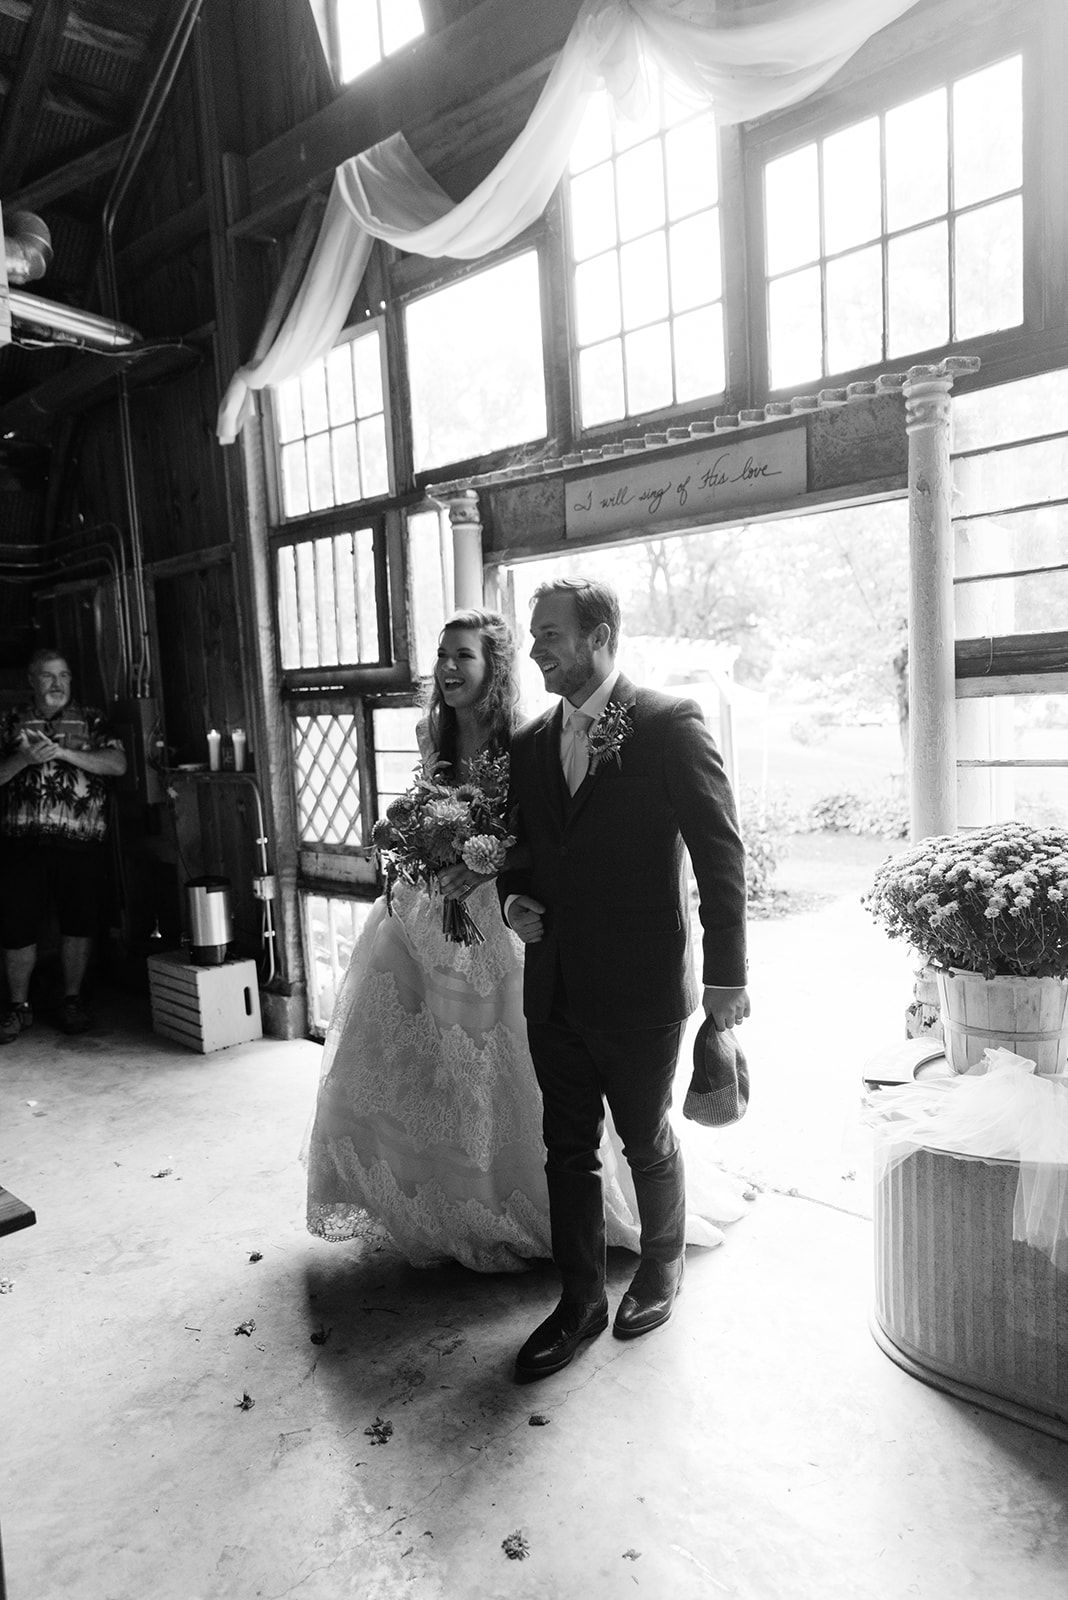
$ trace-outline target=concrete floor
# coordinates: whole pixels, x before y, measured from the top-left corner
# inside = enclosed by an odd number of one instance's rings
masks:
[[[519,1388],[510,1380],[514,1351],[557,1298],[551,1268],[489,1279],[454,1269],[416,1273],[385,1252],[330,1246],[305,1234],[299,1145],[314,1099],[320,1053],[315,1044],[261,1041],[202,1058],[151,1034],[146,1003],[127,998],[102,1008],[98,1032],[71,1040],[44,1020],[0,1057],[0,1182],[36,1208],[37,1226],[0,1240],[0,1394],[0,1511],[10,1600],[337,1600],[468,1600],[615,1600],[636,1594],[675,1600],[901,1600],[905,1597],[1062,1600],[1068,1585],[1068,1445],[949,1398],[910,1379],[879,1351],[867,1331],[872,1249],[867,1193],[835,1173],[827,1196],[766,1186],[715,1251],[690,1251],[685,1293],[670,1325],[632,1344],[601,1336],[557,1377]],[[765,1089],[767,1168],[787,1149],[798,1108],[787,1096],[778,1145]],[[731,1137],[686,1128],[694,1178]],[[620,1252],[611,1263],[613,1299],[628,1282],[634,1258]],[[769,1034],[749,1036],[768,1059]],[[765,959],[781,958],[772,934]]]

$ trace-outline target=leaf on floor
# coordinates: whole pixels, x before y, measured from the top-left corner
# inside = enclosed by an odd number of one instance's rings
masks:
[[[168,1167],[152,1173],[151,1176],[156,1179],[163,1178],[172,1174],[173,1169]]]
[[[507,1536],[502,1542],[502,1549],[509,1560],[519,1560],[526,1559],[529,1554],[529,1544],[521,1531],[517,1530]]]
[[[254,1406],[255,1402],[248,1392],[244,1390],[242,1399],[235,1403],[235,1408],[241,1409],[245,1411],[251,1410]]]
[[[387,1443],[393,1433],[393,1425],[391,1421],[376,1416],[372,1425],[364,1429],[365,1436],[370,1437],[372,1446]]]
[[[260,1262],[263,1258],[262,1253],[258,1251],[254,1251],[249,1254],[249,1261],[253,1263]]]
[[[631,1548],[623,1552],[622,1559],[628,1559],[634,1561],[640,1558],[641,1553],[634,1549]]]
[[[254,1319],[250,1318],[234,1327],[234,1335],[241,1335],[250,1336],[256,1327],[256,1323]]]
[[[547,1415],[535,1413],[530,1416],[528,1420],[528,1425],[534,1427],[548,1426],[551,1420]]]
[[[313,1344],[320,1345],[324,1345],[329,1339],[332,1330],[326,1330],[321,1323],[319,1329],[310,1335],[310,1339]]]

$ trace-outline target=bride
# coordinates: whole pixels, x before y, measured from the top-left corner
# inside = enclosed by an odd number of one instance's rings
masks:
[[[481,1272],[521,1271],[530,1259],[551,1257],[541,1100],[527,1046],[522,1001],[523,945],[502,920],[494,883],[458,865],[441,874],[442,889],[462,897],[486,942],[469,946],[451,942],[443,934],[441,897],[400,881],[392,888],[392,913],[382,897],[376,902],[356,945],[328,1029],[315,1114],[308,1145],[307,1228],[328,1241],[386,1237],[416,1267],[452,1260]],[[451,781],[463,783],[475,756],[506,753],[519,714],[515,650],[505,619],[493,612],[474,610],[455,613],[442,630],[427,717],[417,730],[424,768],[444,762]],[[630,1174],[616,1139],[605,1135],[601,1148],[609,1245],[639,1250],[639,1225]],[[693,1218],[687,1242],[715,1244],[723,1237],[713,1225]]]

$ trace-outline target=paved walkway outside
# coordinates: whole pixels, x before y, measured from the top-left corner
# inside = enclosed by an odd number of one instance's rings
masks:
[[[798,1193],[861,1215],[871,1215],[870,1140],[859,1118],[863,1065],[877,1049],[905,1036],[904,1014],[912,996],[914,961],[904,946],[888,940],[859,902],[878,863],[896,847],[882,840],[829,835],[798,836],[775,881],[811,909],[767,919],[753,918],[750,924],[750,990],[754,1013],[738,1032],[750,1065],[752,1085],[749,1113],[738,1126],[718,1133],[678,1122],[691,1166],[711,1157],[729,1171],[753,1178],[761,1187]],[[681,1106],[683,1062],[676,1102]]]

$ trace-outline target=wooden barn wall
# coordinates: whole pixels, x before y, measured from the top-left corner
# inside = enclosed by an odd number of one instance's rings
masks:
[[[263,237],[242,245],[240,294],[220,306],[218,290],[228,271],[227,241],[213,225],[211,204],[225,154],[243,158],[319,110],[334,94],[310,11],[287,0],[211,0],[202,18],[115,227],[120,317],[148,339],[183,341],[196,363],[142,386],[130,380],[129,412],[151,649],[150,696],[158,701],[168,768],[206,760],[206,730],[251,726],[256,687],[248,659],[242,545],[248,529],[235,452],[223,452],[215,438],[216,409],[234,365],[230,349],[247,349],[264,316],[284,242]],[[115,975],[141,987],[150,935],[156,927],[173,945],[183,925],[182,887],[188,874],[219,873],[232,878],[235,945],[241,954],[259,954],[261,904],[251,893],[259,831],[251,790],[237,781],[178,778],[169,773],[163,800],[125,795],[119,809],[121,922],[109,952]],[[110,399],[78,417],[52,529],[54,537],[108,523],[128,527],[118,406]],[[113,604],[100,605],[98,580],[91,578],[36,596],[37,616],[71,654],[80,696],[111,701]],[[19,592],[5,587],[0,624],[19,611]],[[27,540],[36,506],[23,496],[20,506]],[[94,608],[103,615],[104,649]],[[19,537],[13,520],[6,538]]]

